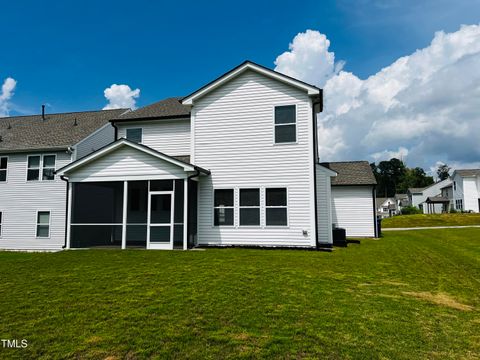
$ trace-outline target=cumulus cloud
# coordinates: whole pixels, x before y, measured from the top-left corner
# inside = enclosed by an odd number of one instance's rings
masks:
[[[344,64],[342,61],[335,63],[335,57],[334,53],[329,51],[330,42],[325,35],[317,31],[307,30],[306,32],[297,34],[289,46],[289,51],[285,52],[277,57],[275,61],[275,70],[304,81],[323,86],[328,79],[341,70]]]
[[[311,41],[316,41],[317,45],[310,44],[310,48],[323,49],[323,56],[321,51],[297,51],[296,38],[304,37],[306,33],[297,35],[290,47],[291,53],[302,54],[301,60],[287,61],[279,69],[279,57],[276,62],[277,68],[292,76],[301,75],[303,80],[323,86],[325,95],[325,111],[319,117],[319,151],[323,161],[365,159],[371,161],[393,156],[402,156],[410,166],[422,166],[428,169],[438,161],[458,165],[480,166],[480,70],[480,25],[463,26],[454,33],[437,32],[428,46],[398,60],[366,79],[361,79],[354,74],[343,70],[336,73],[333,56],[328,51],[329,43],[325,36],[310,35]],[[308,64],[307,68],[302,70],[304,64]],[[320,62],[319,56],[326,57]],[[320,64],[315,71],[315,63]]]
[[[1,88],[0,97],[0,116],[9,116],[10,104],[9,100],[13,97],[14,93],[14,92],[17,82],[16,80],[10,77],[9,77],[5,79]]]
[[[127,85],[123,85],[113,84],[104,90],[104,97],[108,100],[108,104],[103,108],[105,110],[123,108],[127,108],[136,109],[136,100],[140,95],[140,89],[133,90]]]

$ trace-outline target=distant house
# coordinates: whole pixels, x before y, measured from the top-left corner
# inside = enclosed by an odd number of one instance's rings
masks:
[[[409,203],[413,206],[418,208],[423,211],[424,214],[440,213],[448,211],[449,200],[443,197],[442,196],[442,188],[446,187],[453,182],[449,179],[445,179],[447,180],[440,181],[424,188],[409,188],[407,192],[408,198]]]
[[[452,178],[453,182],[452,187],[452,198],[453,202],[452,204],[457,211],[464,211],[479,212],[480,208],[480,169],[462,169],[453,171]]]
[[[351,161],[349,162],[327,162],[321,163],[321,165],[336,172],[337,176],[331,178],[332,221],[335,226],[346,229],[346,233],[348,237],[377,237],[376,220],[375,192],[376,180],[368,161]]]
[[[390,217],[397,214],[398,212],[395,198],[390,197],[384,198],[378,198],[376,199],[377,209],[377,215],[381,217],[381,218],[385,218]]]

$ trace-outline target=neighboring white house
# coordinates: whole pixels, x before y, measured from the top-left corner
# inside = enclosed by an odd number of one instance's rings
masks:
[[[9,249],[61,249],[65,242],[66,183],[58,176],[54,174],[55,170],[69,164],[72,160],[85,155],[113,141],[114,132],[108,121],[122,114],[126,109],[116,110],[54,114],[0,118],[0,248]]]
[[[407,192],[411,206],[415,206],[421,210],[426,214],[436,213],[440,213],[448,211],[448,199],[446,199],[441,196],[443,188],[451,184],[453,182],[449,179],[437,182],[427,187],[423,188],[409,188]]]
[[[353,205],[344,214],[332,196],[337,190],[331,179],[342,178],[342,173],[317,164],[316,116],[322,109],[322,90],[251,62],[245,62],[184,98],[170,98],[134,111],[121,111],[110,117],[112,142],[107,141],[102,131],[89,131],[102,140],[103,148],[90,139],[83,140],[85,151],[79,156],[81,146],[71,143],[73,153],[63,162],[56,164],[57,173],[65,182],[58,181],[59,192],[55,209],[64,225],[57,225],[55,241],[47,242],[30,234],[14,242],[0,242],[2,248],[60,248],[65,238],[66,248],[81,248],[98,246],[137,247],[152,249],[184,249],[194,246],[228,246],[323,247],[332,245],[332,223],[346,227],[348,236],[374,236],[374,183],[362,184],[353,183],[343,189],[354,192],[346,195]],[[36,227],[41,230],[54,217],[39,213]],[[373,177],[370,168],[353,169],[352,174],[357,177]],[[20,225],[11,225],[7,222],[1,226],[16,235],[22,231]],[[0,202],[7,220],[13,205]],[[15,189],[11,188],[11,200],[19,196]],[[32,206],[41,206],[41,201],[34,200]]]
[[[389,198],[376,198],[377,210],[377,215],[381,217],[381,218],[385,218],[390,217],[397,214],[396,200],[393,198],[387,197]]]
[[[452,175],[453,186],[452,199],[454,208],[459,211],[464,211],[479,212],[480,206],[480,169],[460,169],[454,171]]]

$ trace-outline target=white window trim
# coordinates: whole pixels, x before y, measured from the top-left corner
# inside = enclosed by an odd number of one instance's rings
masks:
[[[7,156],[0,156],[0,161],[2,158],[6,158],[7,160],[7,167],[8,168],[4,169],[6,174],[5,177],[5,181],[0,181],[0,184],[8,183],[8,175],[9,161],[9,157]],[[0,171],[3,170],[2,168]]]
[[[298,144],[298,107],[297,103],[286,103],[284,104],[277,104],[273,105],[272,110],[272,117],[273,129],[272,144],[275,146],[280,146],[287,145]],[[275,111],[276,107],[282,107],[285,106],[294,106],[295,108],[295,123],[276,124],[275,121]],[[281,142],[277,143],[275,139],[276,131],[276,127],[279,126],[284,126],[287,125],[295,125],[295,141],[289,142]]]
[[[236,209],[236,189],[233,187],[214,187],[212,193],[212,217],[211,226],[215,228],[235,228],[236,226],[236,215],[235,217]],[[215,210],[220,208],[229,209],[233,209],[233,224],[231,225],[215,225]],[[220,206],[215,206],[215,191],[218,190],[232,190],[233,192],[233,206],[226,206],[218,207]]]
[[[139,144],[143,144],[144,136],[144,131],[143,127],[136,126],[134,127],[129,127],[125,128],[125,139],[131,141],[133,140],[129,140],[128,137],[127,132],[128,134],[128,130],[136,130],[140,129],[141,131],[141,138]]]
[[[35,226],[35,235],[36,239],[50,239],[51,235],[51,224],[52,214],[51,210],[38,210],[36,211]],[[45,225],[47,224],[39,223],[38,220],[38,216],[40,212],[48,212],[49,214],[48,232],[48,236],[44,237],[42,236],[38,236],[38,226],[41,225]]]
[[[265,188],[264,201],[265,217],[264,215],[265,221],[265,227],[269,229],[274,228],[289,228],[289,190],[288,186],[284,186],[281,185],[277,186],[269,186]],[[267,225],[267,209],[269,209],[270,208],[285,208],[287,212],[287,224],[285,225]],[[285,189],[286,191],[286,205],[284,206],[267,206],[267,199],[266,195],[268,189]]]
[[[242,187],[238,188],[238,227],[241,228],[258,228],[262,227],[262,201],[261,203],[262,195],[262,189],[260,186],[256,187],[252,186],[253,187]],[[241,225],[241,209],[257,209],[258,207],[259,213],[259,221],[258,225]],[[242,190],[258,190],[259,201],[259,205],[257,206],[242,206],[241,203],[241,194],[240,194]]]
[[[54,156],[55,160],[54,166],[53,168],[55,172],[57,165],[57,154],[51,153],[47,153],[45,154],[35,154],[27,155],[26,168],[25,180],[27,183],[30,182],[39,182],[43,181],[48,182],[52,182],[56,180],[55,173],[52,180],[43,180],[44,161],[44,157],[47,156]],[[39,169],[39,175],[37,180],[28,180],[29,161],[30,156],[31,157],[40,157],[38,171]]]

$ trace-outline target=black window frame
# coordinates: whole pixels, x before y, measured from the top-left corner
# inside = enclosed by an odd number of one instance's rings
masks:
[[[289,105],[278,105],[274,107],[274,143],[279,145],[284,144],[293,144],[297,143],[297,104],[291,104]],[[277,119],[277,109],[281,108],[293,108],[294,117],[293,121],[287,122],[282,122]],[[287,127],[293,127],[294,131],[293,135],[293,139],[289,139],[288,141],[277,141],[277,130],[280,130],[280,128],[285,128]]]

